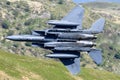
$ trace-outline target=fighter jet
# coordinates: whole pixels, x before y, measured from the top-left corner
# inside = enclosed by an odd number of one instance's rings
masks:
[[[87,29],[82,29],[82,23],[84,11],[84,9],[82,6],[78,5],[72,9],[65,17],[60,20],[52,20],[48,21],[48,24],[53,26],[52,28],[44,30],[34,30],[31,35],[14,35],[6,37],[7,39],[15,41],[21,41],[32,42],[32,46],[40,47],[41,48],[48,49],[52,51],[52,53],[45,55],[46,57],[53,58],[58,58],[66,67],[72,74],[78,74],[80,71],[80,53],[83,52],[88,52],[88,53],[93,60],[96,64],[100,64],[102,61],[102,54],[101,50],[97,49],[94,48],[95,45],[96,47],[96,43],[92,41],[98,38],[97,37],[95,34],[102,33],[104,28],[105,20],[106,19],[102,18],[98,19],[95,23],[92,24],[91,28]]]

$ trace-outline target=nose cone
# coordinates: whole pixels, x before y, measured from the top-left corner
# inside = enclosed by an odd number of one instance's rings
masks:
[[[15,36],[7,36],[6,39],[11,40],[15,40]]]
[[[27,36],[21,35],[14,35],[6,37],[6,39],[14,41],[20,41],[25,40],[26,37],[27,39]]]
[[[14,41],[18,41],[24,38],[23,36],[19,35],[14,35],[6,37],[6,39]]]

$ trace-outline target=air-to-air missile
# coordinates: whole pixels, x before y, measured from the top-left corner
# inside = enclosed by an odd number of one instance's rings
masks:
[[[66,67],[72,74],[75,74],[79,73],[80,69],[80,52],[88,52],[88,53],[93,60],[96,64],[100,64],[102,61],[102,54],[101,50],[100,50],[93,48],[96,44],[95,42],[91,42],[96,39],[97,39],[97,36],[94,34],[97,34],[103,32],[104,24],[105,24],[105,20],[102,18],[98,19],[95,23],[93,23],[90,29],[82,29],[82,21],[84,12],[84,8],[82,6],[78,5],[70,11],[67,16],[66,16],[60,20],[52,20],[48,21],[49,26],[50,25],[53,25],[53,28],[48,29],[44,30],[34,30],[31,35],[14,35],[6,37],[7,39],[15,41],[21,41],[32,42],[32,46],[34,46],[43,48],[48,49],[52,51],[52,53],[45,55],[46,57],[53,58],[58,58]]]
[[[44,47],[74,47],[72,48],[77,47],[92,47],[96,45],[97,44],[89,41],[77,41],[75,42],[51,42],[45,43]]]

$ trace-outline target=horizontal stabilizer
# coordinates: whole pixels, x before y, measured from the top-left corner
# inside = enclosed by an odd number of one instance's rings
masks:
[[[93,23],[90,29],[88,30],[90,31],[92,31],[98,33],[104,32],[103,31],[105,23],[105,19],[103,18],[98,19],[95,23]]]
[[[91,50],[89,53],[90,56],[96,64],[101,64],[102,62],[102,54],[101,50]]]

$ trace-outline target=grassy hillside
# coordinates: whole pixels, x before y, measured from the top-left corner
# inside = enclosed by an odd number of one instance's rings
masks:
[[[26,34],[31,33],[32,30],[40,30],[52,27],[48,25],[47,26],[46,22],[51,19],[60,19],[67,14],[70,9],[73,8],[74,4],[73,5],[72,0],[1,0],[0,3],[0,49],[6,50],[12,53],[14,53],[31,56],[40,57],[44,57],[43,55],[46,53],[48,53],[48,51],[40,48],[35,48],[31,47],[31,43],[24,43],[16,42],[5,40],[5,37],[10,35],[17,34]],[[103,53],[103,63],[99,66],[95,65],[89,56],[83,53],[82,52],[81,65],[84,67],[100,68],[113,72],[120,74],[120,27],[119,29],[120,21],[120,6],[119,4],[109,3],[99,3],[95,2],[97,3],[90,3],[82,4],[85,9],[85,12],[83,22],[83,27],[85,28],[89,28],[94,21],[101,17],[105,18],[106,20],[105,29],[103,34],[99,34],[96,42],[97,44],[97,48],[102,49]]]
[[[39,59],[31,57],[16,55],[17,54],[12,54],[5,52],[1,50],[0,51],[0,80],[22,80],[20,79],[25,80],[119,80],[120,78],[120,76],[117,75],[103,70],[100,71],[98,70],[87,68],[83,68],[81,69],[81,73],[79,75],[75,76],[71,75],[60,62],[58,62],[48,59],[50,60],[46,59]]]
[[[16,55],[10,54],[0,50],[0,71],[2,71],[7,75],[9,76],[7,77],[11,77],[11,80],[12,80],[13,77],[14,80],[19,79],[19,80],[23,78],[24,80],[28,79],[27,78],[31,80],[65,80],[63,79],[68,80],[73,80],[72,76],[71,78],[70,76],[64,67],[59,63],[52,60],[46,60],[33,58],[31,57],[32,58],[29,57]],[[26,79],[24,79],[25,77]]]

